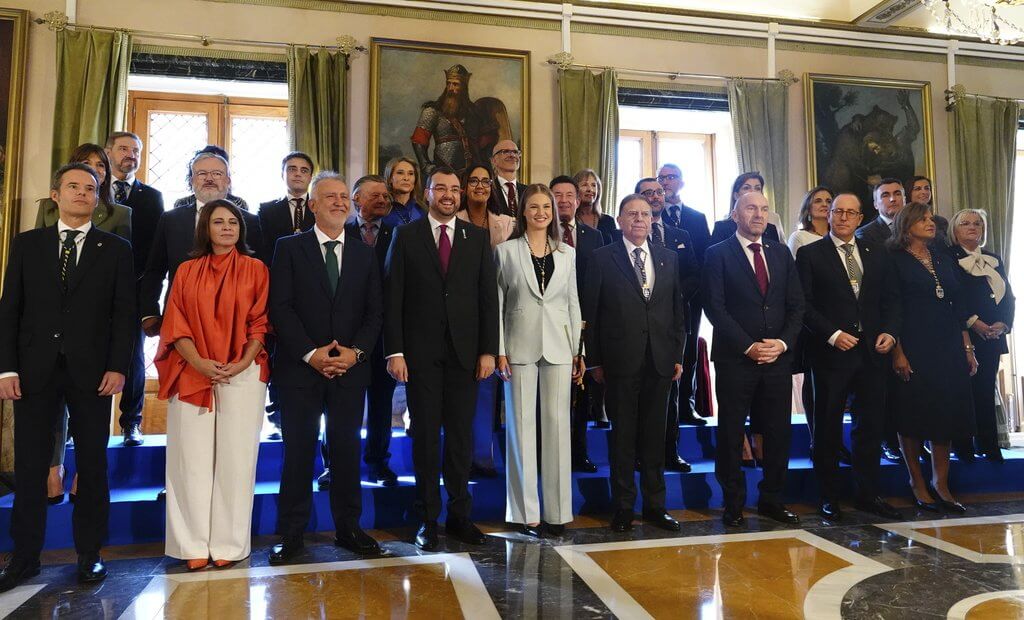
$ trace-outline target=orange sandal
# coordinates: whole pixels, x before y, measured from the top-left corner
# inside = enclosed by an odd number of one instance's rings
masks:
[[[186,561],[186,564],[189,571],[195,571],[200,570],[207,567],[209,563],[209,559],[191,559]]]
[[[217,568],[223,568],[228,567],[233,565],[238,561],[220,560],[214,560],[213,564]]]

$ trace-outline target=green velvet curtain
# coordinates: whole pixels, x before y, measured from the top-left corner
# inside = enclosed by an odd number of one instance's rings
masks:
[[[586,69],[559,70],[561,173],[572,175],[584,168],[591,168],[598,172],[602,182],[602,212],[615,215],[616,181],[615,177],[618,135],[617,77],[613,70],[607,69],[597,75]]]
[[[785,228],[793,228],[790,213],[788,179],[790,164],[788,156],[788,83],[776,80],[733,79],[728,81],[728,98],[738,157],[741,171],[759,171],[765,179],[764,193],[768,198],[770,207],[779,215]]]
[[[1019,101],[970,95],[957,97],[950,118],[950,147],[953,182],[954,211],[963,208],[983,208],[987,214],[987,249],[999,254],[1008,266],[1010,257],[1016,141],[1021,109]]]
[[[51,164],[54,169],[64,164],[74,148],[80,144],[90,142],[103,145],[110,132],[123,129],[127,104],[127,77],[131,53],[132,35],[124,31],[104,32],[89,30],[63,30],[56,33],[57,51],[57,77]]]
[[[288,52],[287,70],[289,101],[289,125],[291,146],[312,156],[319,170],[332,170],[344,174],[346,141],[345,136],[348,109],[347,100],[347,56],[338,52],[317,48],[290,46]]]

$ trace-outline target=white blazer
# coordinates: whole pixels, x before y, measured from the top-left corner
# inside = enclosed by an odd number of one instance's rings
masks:
[[[578,350],[581,327],[581,317],[577,287],[575,249],[561,242],[553,253],[554,271],[543,296],[541,295],[528,244],[524,236],[500,244],[495,248],[500,322],[499,337],[499,355],[506,355],[512,364],[534,364],[542,359],[551,364],[571,364]]]

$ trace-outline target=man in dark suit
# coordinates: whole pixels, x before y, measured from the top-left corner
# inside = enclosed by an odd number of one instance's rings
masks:
[[[137,283],[142,278],[157,226],[164,209],[162,193],[154,188],[139,181],[135,176],[140,164],[142,142],[138,136],[130,132],[114,132],[107,138],[105,149],[111,164],[115,202],[131,207],[132,239],[135,278]],[[140,428],[145,394],[145,334],[139,325],[127,379],[120,401],[120,414],[119,422],[123,436],[123,444],[127,447],[142,445],[143,439]]]
[[[50,198],[59,205],[58,225],[25,232],[15,236],[0,301],[0,400],[14,400],[15,425],[15,465],[18,481],[10,527],[15,552],[0,576],[0,593],[39,573],[39,557],[44,541],[47,511],[46,481],[54,445],[54,428],[66,403],[76,450],[79,483],[73,517],[75,547],[78,554],[77,575],[80,582],[97,582],[107,575],[99,553],[108,528],[109,498],[106,454],[112,396],[122,390],[130,362],[137,321],[132,251],[127,241],[91,226],[91,216],[98,202],[98,178],[88,166],[79,163],[62,166],[52,178]]]
[[[230,185],[230,175],[226,161],[220,156],[210,153],[198,153],[191,163],[194,204],[166,211],[160,217],[146,269],[140,284],[140,310],[144,332],[150,336],[158,336],[161,322],[160,297],[165,277],[169,292],[177,268],[190,257],[200,208],[208,202],[218,199],[225,199]],[[262,255],[262,234],[258,216],[242,210],[246,228],[246,242],[257,257]]]
[[[637,182],[634,191],[643,196],[651,207],[652,219],[650,240],[653,244],[662,246],[675,251],[679,261],[680,287],[684,300],[688,303],[700,286],[700,271],[691,239],[687,232],[667,224],[663,219],[665,193],[657,179],[648,177]],[[680,394],[679,381],[673,381],[670,387],[666,420],[665,453],[665,470],[687,473],[691,471],[691,467],[678,453]],[[696,334],[688,334],[688,338],[696,338]]]
[[[900,180],[893,178],[884,178],[873,189],[873,203],[878,215],[875,219],[857,229],[855,235],[858,240],[863,240],[883,247],[893,233],[895,216],[905,207],[905,189]],[[897,414],[893,409],[895,401],[890,399],[886,406],[885,426],[882,445],[882,455],[891,462],[901,463],[903,458],[895,427],[895,419]],[[887,373],[887,382],[891,391],[897,379],[894,373]]]
[[[562,228],[562,241],[576,249],[576,271],[578,294],[582,308],[586,293],[585,287],[586,271],[594,251],[604,244],[604,238],[600,232],[576,219],[576,213],[580,203],[578,186],[572,177],[561,175],[552,180],[549,186],[553,194]],[[593,381],[592,374],[588,372],[584,377],[584,386],[573,386],[574,401],[571,411],[571,435],[572,467],[574,471],[594,474],[598,467],[589,459],[587,451],[587,424],[594,401],[600,402],[599,393],[603,391],[603,386]]]
[[[324,171],[313,180],[309,205],[317,221],[312,230],[279,240],[272,267],[269,312],[278,336],[273,373],[281,403],[284,452],[277,529],[282,539],[269,556],[270,564],[282,564],[302,553],[303,534],[309,522],[313,498],[310,482],[322,415],[326,414],[326,431],[333,470],[329,501],[336,530],[335,544],[360,554],[378,554],[380,546],[360,528],[361,494],[359,471],[360,434],[366,389],[372,373],[367,360],[377,342],[383,319],[383,299],[380,276],[373,250],[346,232],[344,226],[350,210],[348,187],[336,173]]]
[[[387,371],[387,366],[383,352],[383,339],[380,337],[369,359],[371,378],[367,395],[366,438],[363,458],[368,467],[367,481],[382,483],[385,487],[398,485],[397,475],[389,467],[389,449],[392,430],[392,406],[396,382]],[[392,239],[393,227],[383,221],[389,211],[390,203],[385,179],[377,175],[368,175],[357,180],[353,187],[353,197],[356,207],[355,219],[345,225],[346,234],[359,239],[374,250],[379,270],[383,275],[387,253]]]
[[[454,218],[460,202],[460,182],[452,169],[440,166],[429,176],[426,196],[429,207],[427,217],[395,229],[386,263],[384,344],[389,373],[398,381],[405,382],[411,420],[410,430],[416,479],[415,510],[423,522],[414,539],[419,548],[427,551],[438,549],[438,520],[441,510],[439,465],[442,455],[439,437],[444,430],[443,468],[445,487],[448,496],[446,534],[469,544],[484,544],[484,534],[470,521],[471,501],[468,486],[471,461],[472,423],[476,403],[477,383],[493,374],[498,345],[497,286],[494,260],[487,231]]]
[[[309,197],[308,192],[315,166],[310,156],[302,152],[295,151],[287,154],[282,161],[282,175],[286,188],[285,196],[276,200],[261,203],[258,212],[261,230],[263,235],[261,260],[270,268],[278,239],[308,230],[313,226],[314,217],[308,206]],[[267,407],[268,419],[275,429],[267,438],[273,440],[280,439],[280,418],[276,386],[272,382],[268,387],[269,403]],[[329,471],[325,471],[320,480],[321,489],[329,486]],[[268,341],[268,349],[272,355],[273,345],[273,335]]]
[[[814,416],[814,465],[821,491],[820,515],[829,520],[841,519],[839,465],[843,417],[849,395],[853,395],[852,465],[856,486],[856,507],[892,520],[902,520],[902,515],[879,496],[877,485],[881,443],[885,418],[886,380],[891,364],[888,354],[895,344],[901,320],[898,280],[884,248],[863,239],[855,240],[854,233],[863,216],[859,199],[852,192],[835,196],[829,211],[830,235],[800,249],[796,260],[806,303],[804,323],[809,332],[805,345],[811,368],[815,395]]]
[[[649,524],[671,531],[679,531],[679,523],[665,511],[664,454],[667,403],[670,383],[679,379],[685,336],[685,305],[679,274],[679,259],[674,251],[647,241],[651,231],[651,207],[641,194],[630,194],[619,205],[618,221],[622,238],[595,251],[587,270],[583,314],[588,326],[585,337],[587,362],[596,380],[606,385],[606,405],[612,426],[609,439],[612,498],[615,511],[611,523],[614,532],[627,532],[632,526],[636,496],[634,465],[639,448],[643,519]]]
[[[752,192],[739,197],[733,208],[733,219],[738,227],[736,235],[708,249],[704,266],[702,294],[706,312],[715,329],[711,357],[716,369],[716,391],[719,407],[715,472],[724,496],[724,524],[736,527],[744,523],[742,509],[746,500],[746,485],[741,463],[744,424],[753,403],[757,402],[764,442],[763,479],[759,486],[758,513],[784,523],[799,523],[799,518],[785,508],[782,499],[791,438],[792,353],[802,326],[804,302],[796,267],[787,246],[763,239],[769,212],[768,199],[759,192]]]
[[[665,209],[662,216],[667,225],[682,229],[689,234],[699,267],[703,267],[704,255],[710,243],[710,233],[706,216],[702,213],[684,204],[678,194],[684,183],[681,170],[676,164],[666,163],[659,170],[657,180],[665,191]],[[695,414],[693,401],[696,388],[697,346],[702,313],[699,291],[691,297],[688,304],[687,323],[688,336],[684,353],[683,374],[679,382],[678,407],[680,424],[705,426],[707,422]]]
[[[495,172],[494,187],[501,213],[509,215],[515,218],[522,203],[522,198],[527,186],[518,181],[517,175],[521,165],[522,153],[517,144],[511,140],[502,140],[495,144],[492,151],[491,166]]]

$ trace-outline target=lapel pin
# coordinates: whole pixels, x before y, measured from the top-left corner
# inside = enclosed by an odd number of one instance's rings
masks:
[[[98,242],[96,245],[96,247],[102,247],[102,242]]]
[[[465,229],[462,229],[462,235],[465,241],[466,237],[466,233]]]

